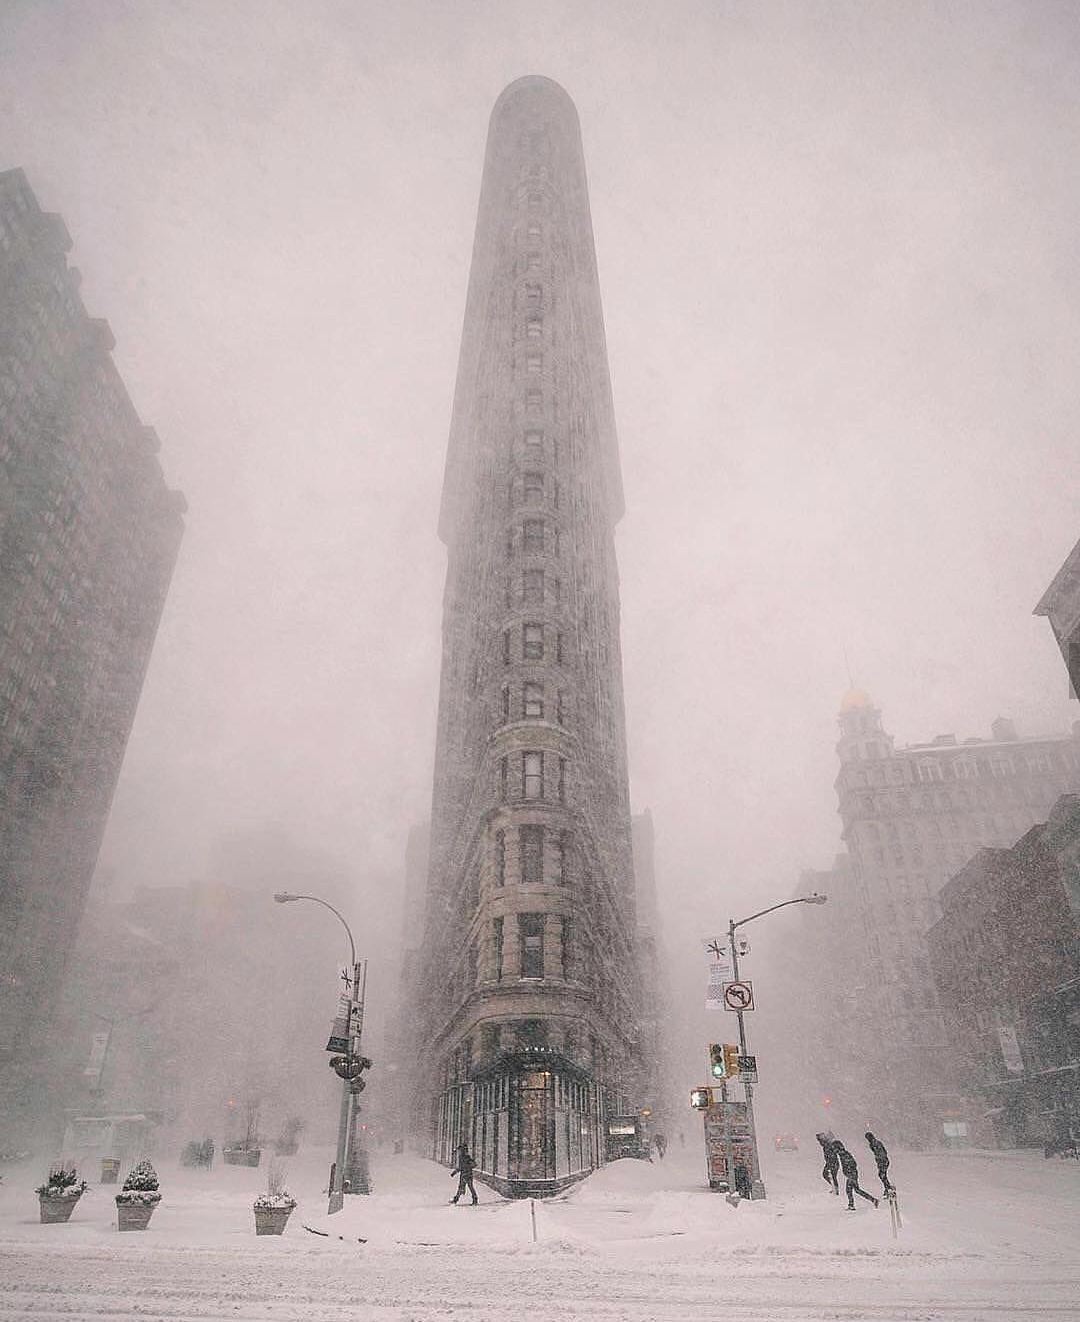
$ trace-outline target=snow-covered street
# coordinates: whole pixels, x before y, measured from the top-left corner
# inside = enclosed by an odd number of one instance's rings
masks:
[[[716,1316],[758,1322],[805,1319],[1080,1318],[1080,1236],[1075,1221],[1080,1164],[1023,1153],[897,1154],[893,1171],[901,1192],[904,1229],[894,1241],[886,1206],[847,1212],[821,1181],[816,1151],[768,1154],[769,1201],[732,1207],[702,1187],[701,1162],[689,1148],[653,1165],[623,1160],[608,1167],[559,1201],[506,1203],[481,1186],[479,1207],[447,1205],[455,1183],[441,1167],[414,1158],[375,1155],[373,1197],[349,1199],[344,1213],[328,1219],[319,1189],[326,1170],[323,1151],[293,1160],[289,1181],[300,1203],[282,1239],[254,1236],[251,1200],[264,1186],[263,1171],[221,1166],[206,1174],[160,1163],[164,1199],[146,1233],[117,1234],[111,1188],[91,1187],[66,1227],[38,1225],[31,1169],[11,1166],[0,1189],[0,1317],[45,1319],[280,1320],[392,1319],[399,1322],[455,1317],[496,1322],[527,1315],[561,1319],[697,1319]]]

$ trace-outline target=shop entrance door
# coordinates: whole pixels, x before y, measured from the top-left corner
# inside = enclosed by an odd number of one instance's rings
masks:
[[[533,1072],[519,1077],[519,1134],[518,1179],[545,1179],[553,1176],[554,1150],[552,1127],[553,1114],[550,1094],[550,1075],[545,1072]]]

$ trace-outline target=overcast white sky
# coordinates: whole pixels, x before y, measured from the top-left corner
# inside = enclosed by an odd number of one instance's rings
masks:
[[[159,430],[165,474],[190,500],[187,530],[101,857],[122,884],[176,884],[202,875],[220,837],[273,821],[295,838],[344,858],[358,881],[399,868],[408,826],[428,813],[445,559],[436,519],[488,116],[500,89],[524,72],[562,82],[580,109],[628,504],[618,536],[633,802],[654,811],[670,938],[677,944],[732,911],[791,894],[800,867],[827,865],[839,842],[833,790],[835,715],[849,664],[900,741],[987,733],[996,714],[1015,716],[1023,732],[1064,730],[1076,714],[1047,625],[1030,611],[1080,532],[1077,214],[1080,147],[1080,9],[1070,3],[814,3],[360,2],[356,1],[6,2],[0,9],[0,165],[24,167],[42,205],[65,216],[90,313],[110,320],[120,369],[143,419]]]

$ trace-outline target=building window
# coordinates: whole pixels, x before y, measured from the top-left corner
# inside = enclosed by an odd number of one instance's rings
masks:
[[[514,534],[513,527],[507,531],[505,550],[505,557],[508,562],[512,560],[514,555]],[[508,489],[508,505],[512,506],[513,502],[513,487],[512,483]]]
[[[504,666],[509,666],[511,658],[511,635],[509,630],[505,630],[502,635],[503,645],[502,651],[503,653],[503,662]]]
[[[526,283],[525,288],[525,296],[527,305],[531,308],[539,308],[542,303],[542,286],[538,283]]]
[[[542,411],[542,393],[538,390],[531,390],[527,392],[525,403],[527,413],[531,415],[539,415]]]
[[[919,779],[924,782],[933,781],[940,781],[942,778],[942,769],[939,763],[932,761],[924,761],[919,763],[918,767]]]
[[[544,533],[545,529],[543,520],[526,520],[523,525],[523,551],[527,554],[543,554],[545,547]]]
[[[499,1048],[499,1024],[484,1023],[480,1027],[480,1050],[483,1057],[489,1060],[497,1055]],[[490,1105],[482,1109],[491,1109]]]
[[[992,776],[1000,778],[1014,774],[1014,765],[1011,758],[999,755],[994,757],[990,761],[990,768]]]
[[[475,987],[478,979],[478,966],[479,964],[477,947],[474,941],[468,948],[467,961],[467,984],[470,988]]]
[[[504,921],[502,917],[498,917],[493,920],[493,937],[495,976],[497,981],[501,981],[503,976],[503,951]]]
[[[542,718],[544,714],[543,691],[542,685],[530,682],[524,685],[523,696],[523,715],[527,718]]]
[[[564,690],[557,690],[556,717],[556,721],[560,726],[565,725],[565,717],[566,715]]]
[[[555,509],[559,509],[561,497],[560,486],[558,479],[553,479],[553,504]]]
[[[978,763],[972,759],[962,758],[954,761],[953,766],[954,777],[958,779],[973,779],[978,777]]]
[[[535,222],[529,224],[527,228],[527,237],[530,242],[539,243],[541,238],[541,228],[540,224]]]
[[[561,553],[561,533],[557,526],[553,528],[553,554],[555,558],[559,558]]]
[[[528,373],[536,375],[541,373],[542,367],[542,356],[539,354],[529,354],[526,358],[526,369]]]
[[[542,262],[541,255],[538,251],[529,251],[526,257],[526,271],[530,273],[540,272]]]
[[[556,885],[569,885],[569,853],[571,845],[570,832],[561,830],[556,837],[553,861]]]
[[[497,830],[495,837],[495,884],[499,887],[505,886],[506,874],[506,861],[505,834],[504,830]]]
[[[563,634],[559,630],[556,635],[556,662],[561,665],[564,663],[564,653]]]
[[[1045,753],[1030,753],[1027,758],[1027,765],[1029,772],[1037,774],[1050,772],[1052,768],[1051,762],[1049,756]]]
[[[573,919],[568,916],[563,916],[561,938],[561,953],[563,976],[569,979],[572,969],[573,939]]]
[[[508,763],[508,758],[504,756],[501,760],[500,767],[500,797],[502,802],[506,802],[508,798],[509,768]]]
[[[520,965],[522,978],[542,979],[544,975],[543,942],[544,914],[518,914],[520,944]]]
[[[544,570],[525,570],[523,585],[523,596],[525,604],[542,604],[544,600]]]
[[[542,337],[543,321],[540,316],[529,317],[526,326],[526,330],[527,338],[531,340],[538,340]]]
[[[526,503],[543,500],[544,494],[544,478],[542,473],[537,471],[526,471],[523,475],[523,496]],[[542,536],[542,523],[541,525],[541,538]],[[543,550],[542,543],[540,549]]]
[[[543,432],[533,430],[526,432],[524,440],[527,460],[531,462],[541,462],[543,457]]]
[[[564,758],[559,758],[558,767],[558,775],[557,792],[559,802],[565,803],[566,799],[566,786],[567,760]]]
[[[544,655],[543,636],[543,626],[535,623],[528,623],[523,626],[523,658],[527,660],[542,660]]]
[[[525,825],[520,828],[521,880],[523,884],[539,885],[543,883],[543,863],[544,827],[537,825]]]
[[[540,799],[544,798],[543,754],[539,752],[523,752],[522,757],[522,782],[523,794],[526,799]]]
[[[510,720],[510,689],[508,685],[504,685],[501,690],[502,704],[502,721],[505,723]]]

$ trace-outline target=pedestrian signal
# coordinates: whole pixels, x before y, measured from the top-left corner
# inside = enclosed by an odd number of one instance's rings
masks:
[[[711,1090],[707,1087],[691,1089],[690,1096],[690,1104],[693,1109],[702,1110],[708,1110],[711,1104]]]
[[[739,1060],[739,1046],[724,1043],[723,1048],[723,1057],[725,1077],[734,1078],[740,1073]]]
[[[721,1044],[709,1044],[710,1073],[713,1077],[721,1080],[727,1078],[727,1069],[725,1061],[725,1049]]]

